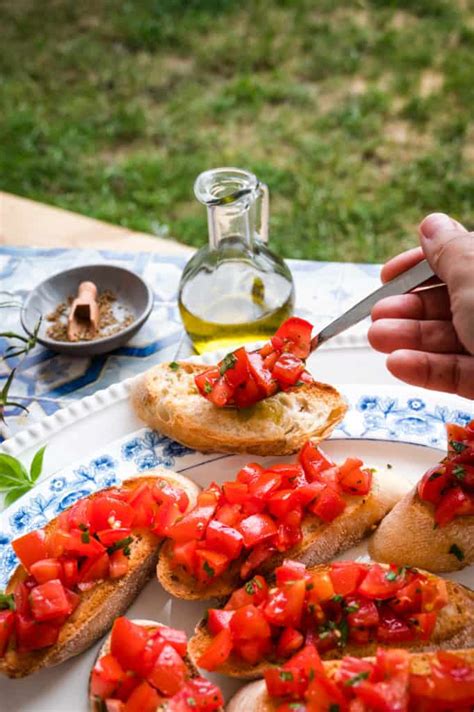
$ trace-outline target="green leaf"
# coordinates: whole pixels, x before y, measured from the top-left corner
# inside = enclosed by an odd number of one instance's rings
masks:
[[[46,447],[46,445],[41,448],[41,449],[37,451],[31,463],[30,470],[30,478],[32,482],[36,482],[42,471],[43,464],[44,454]]]
[[[0,591],[0,610],[4,610],[8,609],[14,611],[15,609],[15,605],[14,598],[13,594],[7,594]]]
[[[25,485],[10,489],[6,495],[4,500],[5,506],[9,506],[11,504],[31,489],[29,485]]]
[[[28,474],[25,468],[19,460],[5,453],[0,453],[0,480],[1,482],[2,476],[13,477],[22,481],[29,479]]]

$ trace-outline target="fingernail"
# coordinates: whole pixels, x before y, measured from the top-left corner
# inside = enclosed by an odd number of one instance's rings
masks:
[[[455,221],[453,220],[447,215],[443,213],[432,213],[423,220],[419,227],[421,234],[428,239],[433,238],[440,230],[451,230],[457,227]]]

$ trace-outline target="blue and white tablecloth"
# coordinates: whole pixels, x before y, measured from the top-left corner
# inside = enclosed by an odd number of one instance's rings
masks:
[[[174,358],[179,347],[181,357],[192,351],[185,339],[177,305],[177,291],[181,272],[187,258],[139,252],[123,253],[104,250],[44,249],[0,247],[0,303],[10,296],[22,302],[30,290],[50,275],[75,266],[104,262],[123,266],[138,273],[147,281],[154,291],[154,309],[148,321],[136,336],[125,346],[109,354],[90,358],[75,358],[57,354],[38,346],[24,359],[18,358],[0,361],[0,390],[12,368],[18,367],[10,394],[11,400],[18,400],[30,409],[27,417],[17,409],[8,410],[7,427],[0,430],[0,440],[13,434],[26,425],[65,406],[71,400],[81,398],[109,385],[134,375],[161,361]],[[379,285],[379,265],[335,263],[288,260],[296,285],[296,312],[321,327]],[[19,309],[0,309],[0,332],[20,330]],[[8,340],[0,337],[0,355],[4,353]]]

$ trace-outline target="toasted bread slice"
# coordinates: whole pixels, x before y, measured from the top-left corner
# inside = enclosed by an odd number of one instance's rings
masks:
[[[227,712],[275,712],[279,704],[273,702],[267,692],[266,686],[264,680],[260,680],[248,684],[241,688],[232,698],[229,702],[226,708]],[[434,653],[413,653],[410,657],[410,667],[411,673],[418,675],[431,675],[431,670],[430,664],[434,657]],[[460,650],[456,651],[456,655],[462,657],[467,664],[474,667],[474,649],[470,649]],[[326,672],[330,678],[334,677],[340,665],[340,661],[329,661],[324,663],[324,667]]]
[[[88,692],[90,712],[103,712],[104,707],[101,701],[96,697],[92,695],[90,690],[92,675],[92,669],[89,678],[89,687]],[[141,619],[133,619],[132,622],[150,629],[157,629],[155,628],[166,627],[162,624],[151,620]],[[111,638],[109,634],[101,647],[97,655],[95,662],[100,658],[110,653]],[[189,678],[195,678],[199,676],[199,672],[187,655],[184,659],[187,667]]]
[[[161,539],[147,530],[135,530],[129,561],[129,572],[120,579],[108,579],[81,593],[81,599],[78,606],[62,627],[58,641],[52,646],[32,652],[18,653],[11,648],[0,661],[0,672],[10,677],[22,677],[32,674],[41,668],[54,666],[84,651],[107,631],[117,616],[123,614],[152,576],[156,567]],[[130,489],[137,486],[137,481],[153,484],[158,477],[186,491],[190,501],[190,506],[194,505],[199,490],[197,486],[187,478],[163,468],[148,470],[146,476],[127,480],[121,484],[121,488]],[[17,584],[26,578],[28,574],[20,564],[13,574],[6,588],[7,593],[13,592]],[[57,519],[53,519],[44,528],[47,534],[53,532],[57,526]],[[89,496],[93,498],[108,490],[101,490]]]
[[[474,516],[465,516],[457,517],[446,526],[435,528],[435,523],[432,506],[420,499],[415,488],[404,496],[386,517],[385,517],[369,542],[369,554],[374,560],[418,567],[434,572],[457,571],[474,562]]]
[[[474,592],[458,583],[446,581],[449,600],[448,604],[439,611],[435,627],[430,641],[421,641],[405,646],[397,643],[397,647],[407,647],[413,651],[426,651],[450,648],[454,649],[470,647],[474,645]],[[262,676],[264,671],[273,665],[269,661],[264,660],[254,666],[245,663],[231,655],[228,661],[216,671],[230,676],[247,679],[254,679]],[[190,640],[188,646],[188,652],[192,661],[196,664],[213,639],[209,633],[205,622],[201,620],[196,629],[195,634]],[[326,659],[338,659],[346,655],[365,657],[375,654],[377,647],[386,647],[378,643],[369,643],[360,645],[348,644],[343,651],[332,650],[321,656]],[[311,571],[325,570],[325,566],[313,567]]]
[[[328,436],[336,425],[343,419],[347,406],[341,395],[332,386],[315,382],[281,392],[258,403],[250,409],[217,408],[200,395],[194,383],[194,376],[209,367],[180,361],[177,368],[171,369],[169,363],[160,364],[143,374],[132,389],[131,398],[136,414],[151,427],[188,447],[204,452],[250,453],[260,455],[287,455],[298,451],[308,439],[319,441]]]
[[[286,559],[293,559],[304,563],[308,566],[329,562],[338,552],[344,551],[357,543],[375,526],[403,495],[406,490],[406,484],[386,468],[374,472],[371,491],[365,497],[345,496],[347,506],[343,513],[330,523],[324,523],[314,515],[307,515],[302,523],[303,539],[301,543],[287,551],[273,556],[252,573],[269,573]],[[200,584],[180,567],[174,569],[170,566],[171,560],[170,554],[171,544],[167,541],[161,550],[157,568],[157,576],[162,586],[175,597],[190,600],[203,600],[227,595],[242,583],[239,572],[242,561],[237,561],[220,577],[213,582],[205,584]]]

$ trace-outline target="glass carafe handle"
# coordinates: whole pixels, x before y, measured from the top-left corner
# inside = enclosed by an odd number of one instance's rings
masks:
[[[260,230],[259,233],[260,240],[265,243],[268,243],[269,227],[269,192],[267,184],[260,183],[259,190],[260,190],[261,208]]]

